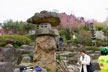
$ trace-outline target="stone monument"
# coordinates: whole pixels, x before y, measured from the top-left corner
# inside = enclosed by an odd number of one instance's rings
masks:
[[[56,47],[56,42],[55,37],[57,36],[55,30],[52,28],[58,26],[60,22],[60,20],[57,13],[54,12],[42,11],[39,13],[37,13],[32,17],[27,20],[28,24],[29,23],[37,24],[36,35],[37,36],[36,39],[36,44],[34,52],[34,60],[33,64],[36,66],[38,66],[49,69],[50,71],[48,72],[56,72],[56,55],[55,51]]]

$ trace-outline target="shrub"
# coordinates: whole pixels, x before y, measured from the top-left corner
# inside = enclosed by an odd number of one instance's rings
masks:
[[[105,41],[99,40],[97,38],[96,42],[97,46],[108,46],[108,41]]]
[[[17,45],[18,44],[14,44],[12,45],[16,48],[17,48],[21,47]]]
[[[13,43],[19,46],[23,45],[24,44],[29,44],[33,41],[31,39],[25,36],[21,35],[4,35],[0,36],[0,46],[2,46],[6,45],[6,42],[4,41],[9,40],[13,40],[15,42]]]
[[[67,44],[72,43],[74,41],[72,40],[67,40]]]
[[[96,30],[101,31],[99,30],[103,30],[103,27],[97,27]]]
[[[62,60],[61,56],[57,55],[56,58],[56,60],[61,61]]]
[[[106,22],[94,22],[93,24],[95,29],[98,30],[103,30],[106,26],[107,28],[107,26]]]
[[[79,33],[79,28],[78,30],[77,28],[73,30],[75,33]]]
[[[33,55],[34,54],[30,53],[29,56],[31,59],[32,62],[33,60]]]
[[[108,26],[106,29],[105,27],[102,31],[104,32],[105,36],[107,36],[108,38]]]
[[[34,35],[23,35],[26,37],[32,40],[33,41],[37,40],[36,39],[36,36]]]
[[[85,31],[79,31],[81,32],[77,35],[77,39],[73,41],[76,43],[82,44],[86,46],[86,45],[90,46],[91,44],[92,46],[91,41],[92,43],[91,34]]]
[[[59,30],[59,34],[62,35],[64,35],[64,30],[62,29],[63,30]]]
[[[73,42],[77,44],[79,44],[79,43],[78,39],[74,39]]]
[[[70,35],[70,31],[68,27],[67,30],[66,28],[64,32],[66,39],[66,40],[70,40],[71,39]]]
[[[83,28],[86,30],[90,30],[90,24],[87,23],[85,27]]]

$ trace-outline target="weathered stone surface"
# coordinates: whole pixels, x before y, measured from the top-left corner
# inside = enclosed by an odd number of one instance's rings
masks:
[[[9,44],[4,47],[6,48],[14,48],[13,45]]]
[[[92,54],[94,52],[91,50],[86,51],[87,54]]]
[[[37,36],[36,43],[36,47],[34,53],[34,65],[36,65],[41,67],[45,67],[51,69],[51,71],[49,72],[56,72],[56,56],[55,52],[56,46],[55,38],[50,36],[39,36],[38,38]]]
[[[50,16],[54,17],[58,17],[57,13],[55,12],[42,11],[39,13],[35,13],[41,18],[50,17]]]
[[[74,65],[70,65],[68,66],[67,66],[69,70],[69,72],[79,72],[79,67]]]
[[[16,49],[15,54],[15,62],[18,64],[20,64],[23,57],[21,53],[22,52],[18,50],[20,49]]]
[[[15,55],[15,59],[18,65],[19,64],[20,64],[23,58],[24,57],[26,57],[22,55],[25,54],[33,54],[34,46],[24,45],[22,45],[20,49],[16,49]]]
[[[18,49],[16,50],[18,54],[19,51],[19,53],[24,54],[28,54],[33,53],[33,49],[27,49],[29,50],[25,49]]]
[[[100,31],[96,31],[96,33],[95,34],[97,39],[106,40],[107,40],[107,37],[104,36],[104,32]]]
[[[56,30],[50,29],[45,28],[43,29],[38,29],[36,30],[36,34],[37,36],[42,35],[51,35],[56,36],[57,35],[55,31]]]
[[[59,31],[56,29],[52,29],[54,30],[54,33],[57,37],[59,35]]]
[[[0,62],[0,72],[14,72],[15,64],[16,63],[10,62]]]
[[[102,53],[99,51],[95,51],[95,53],[100,55]]]
[[[4,49],[0,48],[0,62],[3,62],[3,50]]]
[[[15,49],[13,48],[1,48],[0,51],[0,62],[6,62],[4,61],[9,62],[14,62],[15,60]]]
[[[68,64],[75,65],[77,65],[78,58],[72,57],[74,58],[68,58]]]
[[[15,68],[14,71],[15,72],[20,72],[20,69],[19,68]]]
[[[30,49],[33,49],[34,47],[35,46],[23,45],[19,48],[24,49],[28,49],[26,50]]]
[[[80,53],[78,52],[71,52],[73,53],[69,53],[68,57],[79,57]]]
[[[76,51],[81,51],[79,50],[84,49],[84,46],[79,44],[77,45],[73,43],[71,43],[69,44],[65,47],[69,49],[67,51],[75,52]]]
[[[13,45],[9,44],[8,45],[7,44],[5,48],[1,48],[0,51],[0,72],[14,72],[15,65],[15,61],[14,63],[15,59],[14,57],[16,56],[14,56],[15,52],[15,47],[14,49]]]
[[[60,20],[57,13],[55,12],[42,11],[39,13],[37,13],[33,16],[27,20],[27,22],[35,24],[48,23],[50,23],[53,27],[54,25],[54,27],[59,25],[60,21]]]
[[[31,58],[28,56],[24,57],[23,56],[22,63],[31,63]]]
[[[23,53],[24,54],[28,54],[33,53],[34,47],[35,46],[23,45],[19,48],[21,49],[17,49],[16,52],[18,52],[22,54]]]
[[[99,58],[100,54],[98,54],[92,53],[94,54],[89,54],[93,60],[97,60]]]
[[[13,57],[15,57],[14,53],[15,55],[15,50],[12,48],[3,48],[3,53],[4,61],[7,61],[14,62],[15,58]]]
[[[20,66],[33,66],[33,63],[21,63]]]
[[[47,72],[48,71],[44,68],[42,68],[43,72]]]
[[[42,23],[38,25],[37,24],[37,29],[41,29],[45,28],[50,29],[52,28],[50,23]]]
[[[25,70],[24,72],[33,72],[33,70],[27,69],[29,70]]]

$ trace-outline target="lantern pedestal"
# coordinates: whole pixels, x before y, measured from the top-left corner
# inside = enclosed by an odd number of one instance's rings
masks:
[[[34,52],[34,63],[33,64],[37,66],[44,67],[42,68],[47,68],[51,71],[49,72],[56,72],[56,56],[55,52],[56,46],[55,38],[51,36],[45,35],[43,36],[38,36],[36,40],[36,46]]]

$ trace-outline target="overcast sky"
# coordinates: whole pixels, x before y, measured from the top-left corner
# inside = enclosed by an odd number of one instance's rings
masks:
[[[105,21],[107,16],[108,16],[108,11],[105,9],[108,8],[108,0],[0,0],[0,22],[2,22],[6,20],[11,19],[15,21],[17,20],[19,21],[23,20],[21,21],[26,21],[29,17],[33,16],[35,12],[40,12],[42,10],[46,10],[51,11],[55,9],[59,11],[60,12],[66,12],[68,14],[74,14],[78,17],[81,17],[82,16],[86,18],[87,19],[95,19],[102,22],[103,21]]]

